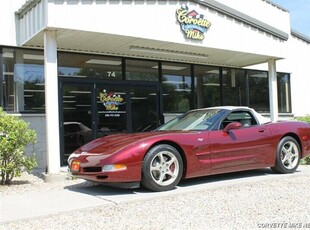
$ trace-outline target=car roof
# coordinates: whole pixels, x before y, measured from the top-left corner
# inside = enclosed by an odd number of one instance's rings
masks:
[[[214,109],[225,110],[229,110],[229,111],[241,109],[244,109],[253,111],[254,110],[246,106],[216,106],[214,107],[209,107],[197,109],[195,109],[192,111],[199,110]]]
[[[246,106],[218,106],[214,107],[210,107],[198,109],[193,110],[191,111],[196,111],[210,109],[226,110],[230,111],[242,109],[240,110],[246,110],[250,111],[254,114],[257,119],[259,123],[259,124],[263,124],[271,122],[270,118],[265,117],[260,114],[253,109]]]

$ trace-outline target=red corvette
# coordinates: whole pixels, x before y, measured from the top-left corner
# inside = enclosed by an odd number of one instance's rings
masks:
[[[211,108],[192,110],[174,119],[155,130],[150,132],[130,134],[117,134],[97,139],[81,147],[71,154],[68,160],[70,170],[74,176],[92,181],[117,185],[124,185],[131,188],[137,187],[141,184],[148,189],[155,191],[173,190],[182,178],[189,178],[238,171],[269,167],[277,173],[292,173],[297,169],[300,159],[310,154],[310,125],[304,122],[288,121],[271,122],[250,108],[244,107],[215,107]]]

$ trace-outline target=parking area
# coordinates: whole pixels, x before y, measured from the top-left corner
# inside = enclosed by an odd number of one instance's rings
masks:
[[[206,192],[218,191],[222,192],[230,188],[238,188],[241,192],[243,187],[258,184],[263,182],[272,185],[275,181],[280,182],[286,179],[294,180],[301,179],[305,177],[310,178],[310,166],[300,166],[296,173],[283,175],[273,173],[269,168],[242,172],[219,175],[183,180],[175,190],[164,192],[151,192],[142,188],[132,190],[113,188],[81,181],[75,184],[61,186],[56,189],[37,191],[34,186],[33,190],[21,193],[9,194],[1,195],[0,212],[1,210],[0,222],[9,224],[18,221],[27,220],[61,214],[61,215],[73,213],[88,209],[106,207],[119,207],[134,203],[141,204],[145,202],[149,202],[178,197],[191,197],[191,194],[200,194]],[[305,191],[301,194],[306,194],[310,191],[308,187],[308,192]],[[267,193],[271,188],[266,188]]]

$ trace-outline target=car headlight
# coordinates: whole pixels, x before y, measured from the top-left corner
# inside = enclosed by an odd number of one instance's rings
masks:
[[[127,166],[122,164],[114,164],[112,165],[104,165],[102,169],[102,172],[112,172],[126,170],[127,168]]]

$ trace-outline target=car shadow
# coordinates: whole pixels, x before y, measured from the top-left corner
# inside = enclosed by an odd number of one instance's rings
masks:
[[[263,169],[258,169],[246,171],[229,173],[214,175],[212,175],[201,177],[186,179],[181,180],[176,189],[183,188],[188,188],[205,184],[213,185],[215,184],[219,184],[224,181],[228,181],[232,182],[249,178],[254,178],[266,176],[271,175],[277,175],[269,168],[261,168]],[[72,191],[86,194],[94,196],[124,196],[136,194],[154,194],[154,192],[148,190],[142,187],[133,189],[127,189],[115,187],[108,186],[104,184],[99,184],[86,181],[75,185],[66,186],[65,189]],[[297,170],[296,173],[297,173],[301,170]]]
[[[197,178],[185,179],[180,182],[178,186],[180,187],[193,186],[193,185],[209,183],[210,184],[219,182],[224,181],[230,181],[254,177],[267,176],[265,175],[276,174],[269,168],[261,168],[263,169],[259,169],[244,171],[234,172],[228,173],[218,174],[201,177]]]
[[[64,187],[64,189],[67,189],[71,191],[88,194],[88,195],[99,196],[106,195],[104,196],[121,195],[126,195],[133,194],[135,193],[135,189],[125,189],[116,187],[108,186],[104,184],[100,184],[86,181],[75,185],[72,185]]]

